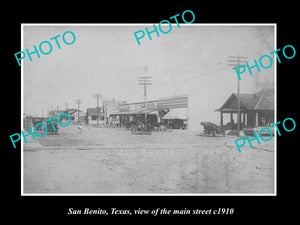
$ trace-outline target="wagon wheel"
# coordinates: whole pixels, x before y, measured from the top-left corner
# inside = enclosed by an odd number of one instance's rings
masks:
[[[216,132],[215,131],[211,131],[212,136],[215,136],[216,134]]]

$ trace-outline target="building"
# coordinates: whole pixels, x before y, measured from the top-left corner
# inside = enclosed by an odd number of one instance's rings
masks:
[[[145,113],[147,118],[147,124],[151,126],[156,126],[159,124],[164,124],[168,127],[172,129],[187,129],[188,107],[188,97],[186,94],[181,96],[176,96],[158,99],[153,101],[139,102],[123,104],[120,105],[119,111],[110,114],[110,120],[114,121],[121,126],[127,126],[131,122],[140,122],[145,123]]]
[[[167,112],[160,118],[162,119],[162,123],[166,125],[168,128],[173,129],[187,129],[188,127],[188,95],[184,95],[180,96],[176,96],[158,99],[157,103],[158,111],[161,112]]]
[[[124,106],[122,109],[121,105],[123,105],[127,103],[126,101],[117,101],[114,99],[112,100],[105,100],[102,102],[103,106],[104,119],[104,123],[107,125],[111,122],[109,121],[110,115],[112,115],[120,111],[122,112],[123,111],[124,113]]]
[[[75,114],[77,111],[77,109],[66,109],[65,112],[70,116],[71,120],[75,120]]]
[[[97,107],[93,108],[87,108],[86,117],[86,123],[91,124],[104,124],[104,118],[103,107]]]
[[[245,93],[240,94],[240,118],[241,128],[245,127],[249,127],[268,126],[274,122],[274,88],[265,88],[257,92],[250,94],[243,94]],[[215,111],[220,111],[220,121],[221,125],[224,125],[224,114],[230,115],[230,123],[236,123],[233,118],[234,114],[237,119],[237,94],[233,93],[229,97],[225,102],[220,108]]]
[[[29,131],[29,127],[33,127],[33,116],[27,115],[28,116],[24,116],[23,119],[23,129]]]
[[[78,115],[79,117],[79,122],[82,123],[86,122],[86,112],[79,110],[79,112],[78,114],[78,109],[67,109],[63,112],[65,112],[70,116],[72,123],[77,123],[78,121]]]
[[[63,110],[53,110],[49,111],[49,117],[56,117],[62,113],[65,113],[67,111]]]

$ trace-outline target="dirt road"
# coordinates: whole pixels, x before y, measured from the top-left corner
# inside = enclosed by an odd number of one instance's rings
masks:
[[[24,145],[24,193],[60,193],[75,194],[84,193],[101,194],[105,193],[118,194],[130,193],[135,194],[195,194],[216,193],[221,194],[232,193],[274,193],[274,140],[257,145],[255,149],[247,147],[242,147],[242,153],[239,153],[234,143],[236,137],[230,136],[205,137],[193,132],[183,130],[159,132],[155,132],[151,135],[145,135],[131,134],[129,130],[121,128],[89,127],[83,127],[83,131],[80,135],[76,127],[71,125],[60,130],[60,136],[47,135]]]

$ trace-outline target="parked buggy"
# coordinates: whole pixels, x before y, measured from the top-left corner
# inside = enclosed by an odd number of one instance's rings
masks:
[[[145,125],[143,123],[139,123],[131,122],[131,133],[136,134],[151,134],[151,128],[150,130],[148,126],[147,128],[149,129],[145,129]]]
[[[208,135],[215,136],[217,134],[223,134],[221,135],[225,136],[225,131],[223,127],[221,126],[217,126],[217,125],[210,122],[202,122],[200,123],[204,128],[204,135]]]

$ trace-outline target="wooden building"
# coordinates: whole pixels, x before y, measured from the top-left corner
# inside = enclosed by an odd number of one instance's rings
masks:
[[[93,108],[87,108],[86,117],[86,122],[89,124],[95,124],[99,123],[100,124],[104,124],[104,118],[103,107],[95,107]]]
[[[174,96],[170,97],[162,98],[152,101],[147,101],[146,104],[142,102],[129,103],[120,105],[121,107],[119,112],[115,112],[109,116],[114,117],[119,116],[121,126],[123,122],[128,123],[133,120],[137,119],[140,121],[144,122],[144,116],[146,111],[147,117],[147,122],[153,124],[162,123],[175,124],[171,126],[177,129],[181,128],[186,129],[188,121],[187,122],[188,114],[188,95],[183,95],[179,96]]]
[[[240,94],[240,123],[243,125],[240,127],[249,127],[268,126],[274,122],[274,88],[265,88],[261,90],[252,94]],[[233,93],[230,96],[220,108],[215,111],[220,111],[221,125],[223,125],[223,114],[230,114],[230,120],[233,124],[233,114],[237,114],[238,110],[237,109],[237,94]]]

